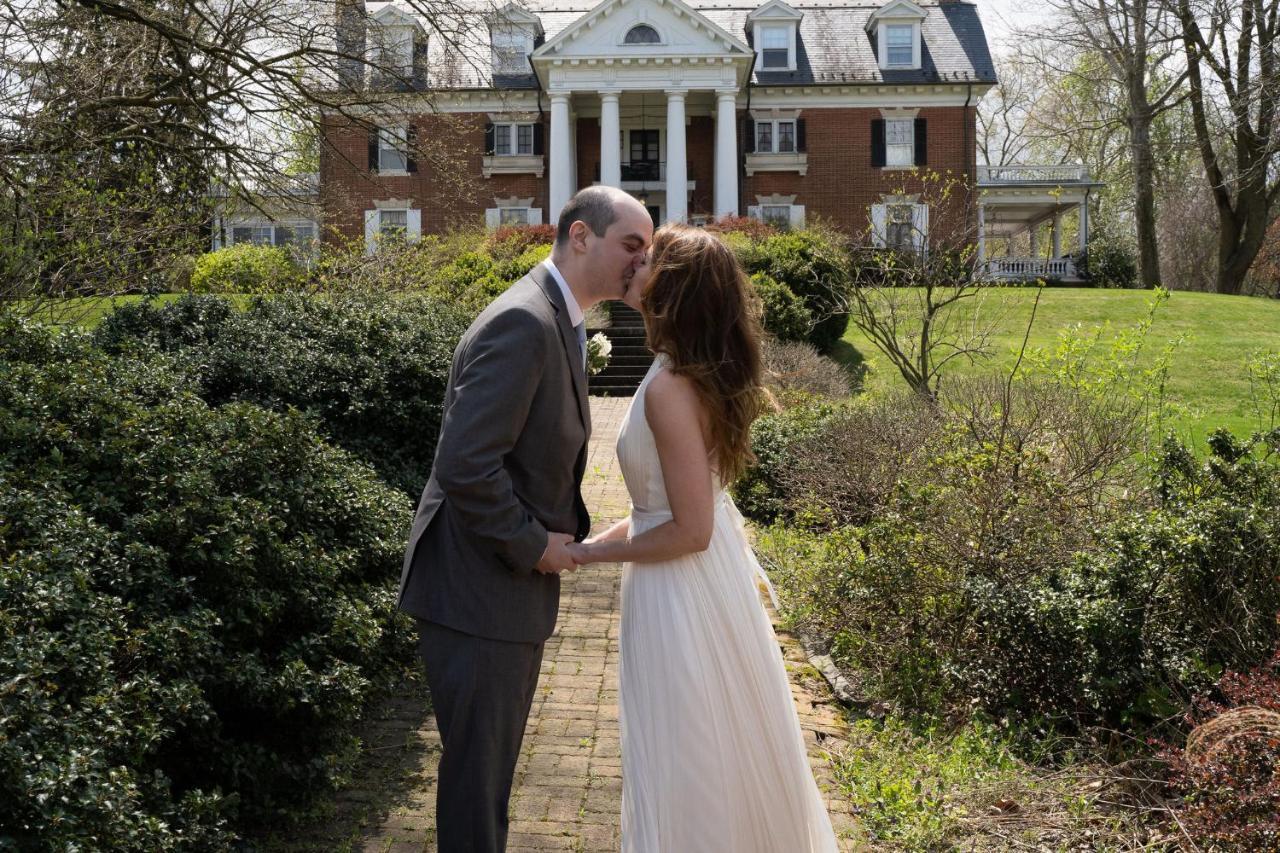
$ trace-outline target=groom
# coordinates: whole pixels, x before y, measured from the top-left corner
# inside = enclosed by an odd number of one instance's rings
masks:
[[[653,236],[650,215],[638,201],[616,188],[592,187],[577,193],[562,209],[551,256],[489,305],[466,331],[456,349],[444,401],[443,419],[433,467],[413,524],[404,563],[397,606],[418,620],[422,657],[443,744],[437,784],[437,840],[440,853],[487,853],[505,850],[512,778],[538,677],[545,639],[552,634],[557,616],[560,573],[576,568],[566,545],[586,537],[591,523],[580,492],[591,426],[586,390],[584,312],[604,299],[621,299]]]

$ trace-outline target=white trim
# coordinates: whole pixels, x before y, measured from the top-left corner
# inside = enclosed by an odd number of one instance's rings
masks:
[[[797,172],[802,176],[807,175],[807,153],[802,152],[794,153],[746,153],[744,162],[745,174],[751,176],[758,172]]]
[[[798,21],[794,20],[789,21],[785,20],[778,21],[770,20],[762,21],[758,20],[753,23],[753,41],[757,57],[755,69],[757,74],[762,73],[792,71],[797,70],[797,39]],[[765,29],[776,30],[785,30],[787,37],[787,62],[785,66],[764,66],[764,52],[763,37]]]
[[[797,118],[770,118],[768,119],[755,119],[752,124],[753,140],[753,146],[755,153],[764,154],[778,154],[789,155],[799,153],[798,144],[798,131]],[[792,143],[790,151],[779,150],[780,130],[780,124],[791,124]],[[770,150],[761,150],[759,146],[759,127],[762,123],[770,126]]]
[[[641,19],[630,23],[625,29],[621,31],[616,42],[617,46],[628,50],[638,48],[661,46],[667,46],[671,43],[661,29],[648,20]],[[629,43],[625,40],[629,34],[638,27],[645,27],[653,31],[659,37],[657,42],[641,42]]]
[[[919,21],[904,19],[885,19],[878,24],[877,35],[877,50],[879,67],[883,70],[919,70],[921,66],[921,26]],[[888,56],[888,27],[911,27],[912,56],[910,64],[890,64]]]
[[[483,155],[482,160],[482,174],[483,178],[489,178],[496,174],[532,174],[541,179],[545,172],[545,155]]]
[[[552,54],[561,53],[565,46],[583,35],[603,19],[625,4],[629,0],[604,0],[534,51],[534,60],[550,58]],[[682,0],[657,0],[671,7],[677,17],[685,17],[694,22],[715,39],[722,43],[729,52],[749,54],[753,51],[745,42],[726,31]],[[553,81],[544,81],[544,85],[552,85]]]

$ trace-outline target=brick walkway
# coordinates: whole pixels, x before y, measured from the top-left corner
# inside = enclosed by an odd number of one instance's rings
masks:
[[[596,565],[564,577],[558,630],[546,643],[542,672],[515,777],[509,851],[617,851],[620,847],[621,766],[617,701],[620,565]],[[432,719],[414,711],[415,697],[401,697],[378,728],[389,743],[381,746],[375,733],[369,749],[398,749],[404,757],[386,781],[400,790],[390,803],[385,796],[342,841],[347,848],[388,853],[418,853],[433,850],[434,768],[438,760],[439,740]],[[779,633],[815,774],[823,791],[834,791],[827,754],[843,745],[844,729],[832,698],[793,638]],[[599,528],[625,514],[629,503],[614,454],[614,439],[630,399],[593,397],[591,401],[594,429],[583,493]],[[843,849],[857,849],[847,803],[837,799],[828,802]],[[361,789],[347,795],[361,801],[380,799],[364,779]],[[350,802],[339,810],[356,812]]]

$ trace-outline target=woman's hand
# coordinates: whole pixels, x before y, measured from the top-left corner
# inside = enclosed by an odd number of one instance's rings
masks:
[[[592,551],[594,540],[588,539],[581,543],[570,543],[566,546],[570,556],[579,566],[587,565],[596,561],[593,556]]]

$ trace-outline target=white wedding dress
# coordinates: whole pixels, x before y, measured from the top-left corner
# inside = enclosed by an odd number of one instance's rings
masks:
[[[620,653],[620,718],[623,773],[622,846],[624,853],[801,853],[837,850],[833,830],[810,768],[781,653],[755,582],[763,574],[747,542],[740,514],[724,490],[717,487],[713,536],[708,550],[657,563],[628,563],[623,569]],[[666,362],[660,355],[635,394],[617,440],[618,459],[632,501],[631,528],[633,536],[669,520],[671,515],[654,439],[645,417],[644,389]]]

